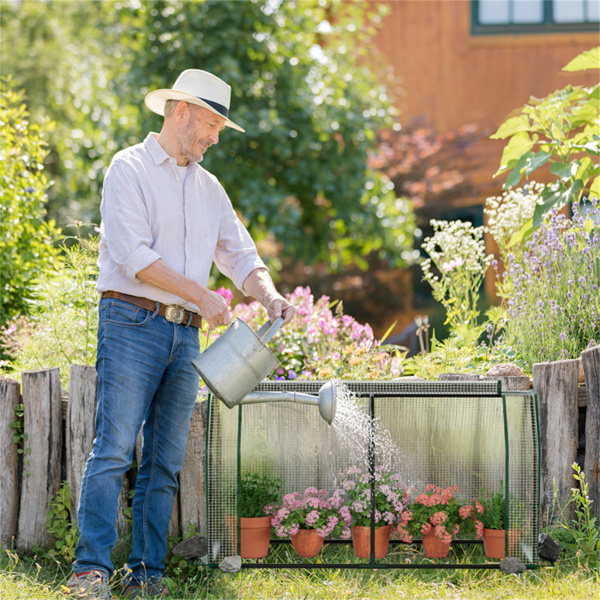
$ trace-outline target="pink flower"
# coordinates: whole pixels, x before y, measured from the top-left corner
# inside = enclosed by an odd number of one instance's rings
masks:
[[[430,517],[430,522],[434,525],[440,525],[447,520],[447,514],[442,511],[440,511],[435,513]]]
[[[459,508],[459,513],[460,517],[464,520],[468,519],[473,509],[473,505],[467,505]]]
[[[216,292],[225,299],[228,306],[231,306],[231,303],[233,299],[233,293],[228,288],[222,287],[216,290]]]
[[[483,524],[481,521],[477,520],[475,523],[476,527],[476,537],[478,538],[482,537],[483,533]]]

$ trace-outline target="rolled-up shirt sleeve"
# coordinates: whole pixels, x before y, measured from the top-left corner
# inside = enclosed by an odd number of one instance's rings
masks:
[[[113,163],[107,173],[104,183],[101,211],[103,227],[103,232],[111,259],[124,277],[136,283],[136,274],[162,257],[151,247],[153,238],[148,212],[135,172],[125,161]]]
[[[236,214],[227,196],[221,205],[221,211],[218,241],[215,253],[215,263],[220,272],[229,277],[240,291],[244,292],[243,283],[253,270],[260,268],[267,269],[265,263],[260,259],[253,241],[248,232]]]

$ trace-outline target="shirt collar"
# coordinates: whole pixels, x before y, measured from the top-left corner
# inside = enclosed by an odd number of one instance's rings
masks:
[[[156,165],[160,165],[168,159],[171,158],[165,151],[155,138],[155,134],[151,132],[147,136],[144,141],[144,145]]]
[[[144,141],[144,145],[156,165],[160,165],[169,159],[175,160],[161,147],[156,138],[157,134],[150,132],[146,137]],[[192,163],[193,168],[199,168],[198,163]]]

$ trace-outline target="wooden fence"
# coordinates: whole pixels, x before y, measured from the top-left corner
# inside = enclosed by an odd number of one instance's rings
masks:
[[[0,544],[26,551],[36,546],[49,547],[53,541],[46,524],[52,497],[59,489],[62,481],[68,481],[72,494],[71,518],[76,520],[76,509],[83,470],[94,439],[94,418],[96,403],[96,373],[93,367],[73,365],[70,371],[70,387],[68,399],[62,397],[58,369],[23,372],[21,385],[7,378],[0,381]],[[572,464],[584,456],[584,470],[594,513],[600,519],[600,345],[581,354],[586,385],[578,383],[579,360],[570,360],[537,364],[533,370],[533,385],[538,397],[541,442],[542,516],[545,523],[551,520],[554,482],[562,505],[568,500],[571,488],[575,486]],[[193,415],[185,461],[179,477],[180,486],[170,523],[170,535],[181,536],[191,525],[200,533],[206,532],[205,465],[206,402],[199,402]],[[134,468],[124,478],[117,526],[122,534],[127,532],[125,509],[130,503],[129,493],[135,473]],[[13,438],[15,430],[8,425],[16,420],[15,407],[22,403],[26,451],[20,454]],[[141,443],[138,439],[136,455],[140,453]]]
[[[62,481],[69,482],[72,496],[71,517],[75,522],[80,487],[86,462],[95,436],[94,419],[96,407],[96,372],[93,367],[73,365],[70,370],[69,398],[62,398],[59,371],[54,369],[22,372],[22,386],[10,379],[0,380],[0,533],[2,547],[14,547],[18,550],[27,551],[37,546],[47,549],[54,541],[47,529],[47,516],[52,497],[59,489]],[[200,532],[206,532],[205,478],[205,436],[206,402],[198,402],[192,418],[185,461],[179,476],[180,489],[176,499],[170,525],[170,535],[181,536],[191,524]],[[125,510],[130,504],[130,494],[135,476],[135,467],[125,475],[119,503],[117,527],[121,534],[126,534],[128,527]],[[24,443],[25,450],[21,455],[13,438],[15,430],[8,425],[17,419],[15,409],[20,403],[23,407],[23,428],[27,437]],[[137,461],[141,451],[141,434],[137,440],[135,456]]]

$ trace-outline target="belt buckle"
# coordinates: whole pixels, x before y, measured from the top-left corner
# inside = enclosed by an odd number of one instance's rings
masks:
[[[173,305],[167,305],[165,311],[165,316],[166,320],[175,324],[180,324],[184,322],[185,316],[186,311],[181,306],[172,304]]]

